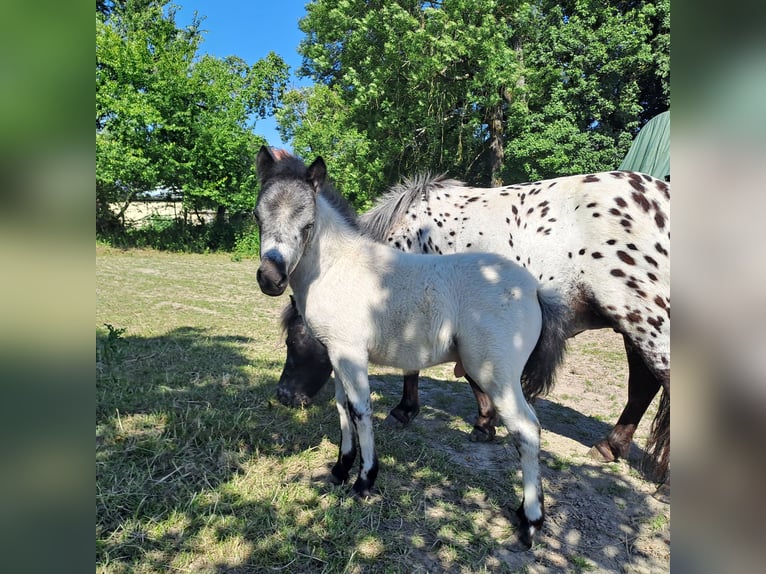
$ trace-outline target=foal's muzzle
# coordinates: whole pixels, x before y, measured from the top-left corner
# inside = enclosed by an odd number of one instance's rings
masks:
[[[286,266],[282,258],[277,252],[273,254],[267,254],[262,257],[260,266],[257,271],[257,281],[263,293],[270,296],[278,296],[283,294],[288,284],[288,279]]]

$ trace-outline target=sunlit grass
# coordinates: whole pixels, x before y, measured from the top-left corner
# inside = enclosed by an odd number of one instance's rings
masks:
[[[97,245],[96,262],[96,571],[105,574],[128,572],[519,572],[536,562],[534,552],[509,555],[505,546],[514,532],[509,510],[518,506],[521,494],[518,461],[508,444],[507,432],[499,428],[497,441],[487,446],[468,442],[477,407],[467,384],[455,381],[450,365],[427,370],[421,376],[434,384],[421,387],[421,414],[405,429],[384,422],[402,392],[398,370],[373,368],[374,431],[381,469],[374,496],[364,501],[351,496],[349,486],[330,482],[330,468],[338,454],[338,418],[331,389],[324,389],[313,406],[293,410],[278,403],[274,392],[286,352],[278,319],[286,298],[267,298],[257,289],[253,260],[234,261],[226,254],[182,255],[143,250],[124,251]],[[569,474],[577,464],[565,454],[546,456],[549,468]],[[573,568],[586,570],[586,562]]]
[[[278,319],[284,300],[265,297],[255,287],[252,261],[237,262],[224,255],[175,255],[149,251],[121,251],[97,246],[97,309],[96,318],[97,386],[96,464],[97,478],[97,571],[106,572],[199,571],[281,569],[292,572],[409,571],[415,551],[448,566],[467,564],[503,543],[477,528],[453,489],[484,480],[466,468],[456,468],[445,455],[427,447],[432,438],[423,428],[408,433],[382,424],[389,409],[397,402],[401,383],[395,370],[385,377],[387,389],[374,391],[376,435],[381,464],[378,492],[369,502],[353,498],[346,487],[329,482],[329,467],[337,455],[338,415],[331,400],[302,409],[287,409],[273,398],[284,354]],[[465,439],[471,423],[439,410],[448,427],[459,429],[450,440],[457,448]],[[510,477],[488,494],[494,508],[500,508],[514,485]],[[446,398],[433,407],[449,409]]]

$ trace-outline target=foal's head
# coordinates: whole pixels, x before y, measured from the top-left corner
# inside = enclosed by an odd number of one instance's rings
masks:
[[[261,263],[257,272],[257,278],[260,288],[266,295],[279,296],[286,290],[289,276],[299,261],[306,243],[310,238],[315,219],[316,205],[316,195],[323,187],[326,175],[326,165],[320,156],[308,168],[300,159],[281,153],[278,160],[267,147],[262,146],[257,156],[256,165],[261,188],[255,209],[255,217],[260,229],[260,245]]]

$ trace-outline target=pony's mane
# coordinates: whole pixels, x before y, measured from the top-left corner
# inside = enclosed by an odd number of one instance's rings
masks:
[[[410,207],[421,201],[427,201],[430,193],[452,187],[465,187],[464,183],[456,180],[447,178],[444,174],[434,176],[430,174],[421,174],[411,178],[407,178],[402,182],[395,185],[387,192],[377,199],[373,207],[359,218],[359,223],[365,234],[377,241],[385,241],[392,227],[401,220]]]
[[[331,183],[325,182],[319,194],[332,206],[334,210],[340,214],[344,221],[356,230],[359,230],[359,220],[358,215],[353,207],[338,191]]]
[[[296,307],[293,295],[290,295],[290,303],[286,305],[281,314],[280,319],[280,323],[283,337],[287,332],[288,328],[291,322],[295,320],[300,314]]]
[[[272,149],[272,154],[275,160],[268,179],[284,177],[287,178],[294,178],[305,181],[308,169],[304,162],[299,158],[292,155],[285,150],[279,149]],[[326,181],[319,193],[330,205],[334,210],[340,214],[345,222],[355,229],[359,228],[358,216],[356,212],[349,202],[340,194],[330,182]]]

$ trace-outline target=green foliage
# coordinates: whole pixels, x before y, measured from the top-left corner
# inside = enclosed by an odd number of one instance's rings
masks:
[[[642,125],[669,105],[669,55],[666,44],[663,51],[654,52],[652,42],[659,46],[670,31],[662,26],[669,9],[669,2],[627,4],[618,2],[602,3],[579,0],[566,3],[542,3],[542,10],[533,16],[535,24],[530,29],[535,30],[526,59],[528,68],[527,115],[514,126],[517,134],[508,147],[513,160],[505,165],[510,180],[524,175],[531,179],[563,174],[583,173],[616,167]]]
[[[107,330],[107,335],[100,345],[100,361],[108,371],[112,381],[116,380],[113,371],[118,362],[125,340],[123,336],[126,330],[124,327],[116,328],[111,323],[103,323]]]
[[[274,53],[252,65],[234,56],[222,59],[209,56],[196,57],[202,39],[201,21],[197,16],[187,28],[179,29],[175,22],[176,8],[165,0],[127,0],[96,10],[96,148],[97,214],[102,232],[116,221],[109,217],[109,203],[118,203],[124,211],[136,193],[161,187],[183,191],[185,206],[190,209],[219,209],[237,211],[252,208],[257,187],[252,157],[264,141],[251,130],[253,121],[272,113],[284,90],[287,78],[287,65]]]
[[[102,356],[103,360],[107,365],[111,366],[118,354],[122,343],[125,340],[122,338],[127,328],[115,328],[111,323],[104,323],[104,325],[107,329],[107,335],[102,347]]]
[[[253,222],[249,222],[235,233],[235,239],[232,256],[233,260],[239,261],[243,258],[252,258],[259,257],[260,249],[260,238],[257,225]]]
[[[564,3],[547,0],[500,2],[493,0],[396,1],[386,2],[316,0],[307,5],[307,16],[299,23],[306,36],[299,49],[305,58],[301,73],[317,82],[315,88],[287,97],[279,122],[299,153],[330,155],[330,171],[359,207],[402,176],[424,171],[441,172],[483,185],[616,168],[640,126],[669,105],[669,0],[635,3],[574,0]],[[355,173],[359,182],[348,181],[348,173]]]
[[[373,156],[371,143],[364,134],[352,126],[340,93],[336,90],[323,84],[318,84],[312,87],[288,91],[284,96],[282,109],[277,112],[281,138],[292,140],[293,150],[300,156],[310,160],[320,154],[331,167],[331,176],[335,184],[358,209],[365,209],[371,206],[372,200],[385,185],[382,160]]]
[[[253,223],[243,218],[232,217],[227,221],[215,221],[211,223],[197,223],[179,218],[172,218],[156,215],[148,217],[140,226],[128,226],[99,234],[100,243],[120,248],[149,248],[165,251],[191,253],[206,253],[222,251],[235,253],[238,258],[254,256],[258,254],[258,238],[254,236]]]
[[[183,191],[185,209],[217,209],[219,217],[251,209],[258,189],[252,158],[264,140],[253,134],[252,123],[272,113],[277,115],[281,136],[307,161],[321,154],[328,163],[332,180],[357,209],[365,210],[382,191],[403,177],[425,172],[445,173],[473,184],[491,185],[616,168],[638,131],[648,120],[669,107],[669,0],[641,1],[466,0],[370,2],[366,0],[315,0],[306,5],[306,16],[299,24],[306,36],[298,49],[304,58],[301,74],[314,79],[314,86],[286,91],[287,65],[274,53],[251,65],[236,56],[217,58],[196,54],[203,39],[199,17],[183,30],[175,24],[175,8],[165,0],[128,0],[96,3],[97,230],[112,237],[121,229],[121,215],[137,192],[162,187]],[[127,242],[181,249],[180,241],[193,242],[186,250],[215,250],[227,245],[243,257],[252,252],[254,239],[231,230],[225,232],[160,220],[144,231],[128,230]],[[109,209],[120,205],[116,217]]]

